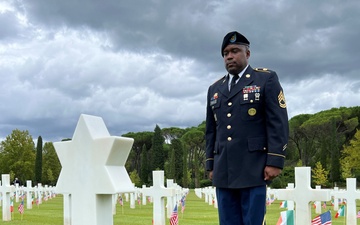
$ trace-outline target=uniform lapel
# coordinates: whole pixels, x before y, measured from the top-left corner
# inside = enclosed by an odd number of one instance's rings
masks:
[[[249,66],[243,74],[238,82],[233,88],[230,93],[229,98],[231,98],[237,94],[246,86],[250,85],[253,81],[253,69]]]
[[[228,86],[228,81],[227,76],[224,76],[223,80],[221,81],[219,82],[221,82],[219,87],[218,87],[220,94],[221,92],[223,96],[228,97],[229,93]]]

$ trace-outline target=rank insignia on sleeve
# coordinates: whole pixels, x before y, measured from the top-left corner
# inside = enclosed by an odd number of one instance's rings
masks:
[[[278,96],[279,106],[282,108],[286,108],[286,104],[285,97],[282,90],[281,90]]]

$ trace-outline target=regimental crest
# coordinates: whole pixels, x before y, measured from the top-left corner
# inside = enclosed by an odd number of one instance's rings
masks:
[[[282,90],[281,90],[278,96],[279,106],[282,108],[286,108],[286,104],[285,97]]]
[[[234,34],[230,39],[229,41],[230,43],[234,43],[236,40],[236,34]]]

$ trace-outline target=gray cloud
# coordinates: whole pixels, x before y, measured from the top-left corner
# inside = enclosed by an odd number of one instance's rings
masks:
[[[277,71],[285,91],[290,117],[302,113],[313,113],[333,107],[358,105],[359,99],[359,71],[358,67],[360,47],[357,43],[359,36],[357,29],[360,22],[358,14],[360,7],[356,0],[341,2],[335,0],[325,1],[232,1],[165,1],[161,0],[127,1],[106,0],[101,2],[80,0],[76,1],[33,0],[29,1],[16,1],[0,4],[0,77],[1,99],[0,138],[8,136],[14,128],[29,130],[34,137],[42,135],[45,140],[55,141],[71,137],[80,114],[85,113],[103,117],[111,134],[118,135],[131,131],[153,130],[156,123],[162,127],[177,126],[185,127],[196,126],[205,119],[206,87],[225,74],[220,48],[223,36],[229,31],[237,30],[247,36],[251,43],[251,57],[250,62],[253,67],[266,67]]]

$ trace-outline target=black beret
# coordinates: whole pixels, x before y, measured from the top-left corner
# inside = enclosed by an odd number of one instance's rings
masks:
[[[223,53],[223,52],[227,45],[232,44],[246,45],[249,46],[250,44],[250,43],[246,37],[236,31],[232,31],[227,34],[226,35],[223,40],[221,50],[221,55],[224,56]]]

